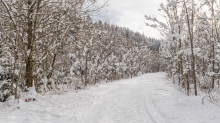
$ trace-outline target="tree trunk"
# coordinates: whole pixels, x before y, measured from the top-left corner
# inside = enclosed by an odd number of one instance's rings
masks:
[[[27,24],[28,28],[27,30],[28,38],[28,45],[27,52],[28,52],[26,60],[26,86],[28,87],[32,87],[33,81],[33,63],[32,54],[31,54],[33,49],[32,48],[32,42],[33,36],[32,32],[33,28],[33,24],[31,16],[33,13],[33,8],[31,8],[33,7],[29,8],[28,13],[28,26]],[[32,0],[29,0],[28,3],[29,6],[31,6],[32,2]]]
[[[33,81],[33,65],[32,58],[28,57],[28,60],[26,62],[26,86],[28,87],[32,87]]]
[[[85,86],[87,86],[88,82],[87,75],[88,77],[88,53],[86,53],[86,59],[85,72]]]
[[[183,63],[182,52],[180,55],[180,75],[181,73],[180,77],[180,81],[182,81],[183,73]],[[183,49],[181,48],[182,46],[181,39],[179,39],[179,50]],[[181,27],[179,25],[179,36],[181,33]]]
[[[189,73],[187,73],[186,77],[187,75],[187,94],[189,97]]]
[[[213,21],[215,20],[212,19],[212,39],[213,37],[212,44],[213,42],[212,46],[212,50],[213,54],[212,53],[213,57],[212,62],[213,67],[212,65],[213,69],[213,72],[215,72],[215,59],[214,61],[215,57],[215,53],[214,40],[214,27],[213,26],[214,22]],[[214,1],[212,1],[212,18],[215,18],[214,17],[214,7],[213,9],[214,5]],[[214,87],[215,82],[214,84],[215,81],[215,77],[214,79],[215,75],[213,75],[212,78],[212,90]]]
[[[56,59],[57,54],[54,54],[54,55],[51,68],[53,69],[49,70],[49,73],[47,77],[47,86],[49,89],[48,84],[49,86],[49,81],[52,75],[54,68],[54,66]]]
[[[184,1],[184,4],[186,11],[188,29],[190,38],[191,51],[192,61],[192,65],[191,63],[192,67],[193,77],[194,84],[195,94],[197,97],[197,87],[196,82],[195,67],[195,59],[193,47],[193,27],[192,29],[192,33],[191,31],[190,24],[189,20],[190,22],[188,11],[188,7],[187,9],[186,4]],[[194,18],[193,10],[192,12],[192,25],[193,23],[193,16]],[[192,7],[194,3],[194,1],[193,0],[192,1]]]

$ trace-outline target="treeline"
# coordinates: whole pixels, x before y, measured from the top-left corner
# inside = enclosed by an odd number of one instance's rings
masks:
[[[160,52],[166,60],[167,68],[167,72],[171,79],[173,77],[173,82],[177,84],[181,89],[185,91],[187,95],[193,94],[198,95],[197,91],[202,92],[207,92],[209,99],[213,101],[219,101],[220,91],[219,87],[220,87],[219,81],[220,79],[219,72],[220,68],[219,64],[220,60],[219,54],[220,34],[219,22],[220,16],[219,3],[214,0],[190,0],[186,1],[176,0],[167,0],[167,2],[160,5],[160,11],[163,11],[165,14],[164,18],[167,23],[161,22],[155,18],[149,16],[145,16],[147,20],[155,22],[155,24],[147,24],[148,26],[155,27],[160,31],[164,38],[164,41],[161,42]]]
[[[150,50],[157,51],[159,51],[160,45],[160,40],[158,39],[153,38],[149,37],[148,39],[148,43]]]
[[[0,101],[5,101],[9,96],[12,97],[19,98],[23,92],[31,91],[35,90],[39,93],[54,92],[60,93],[60,92],[78,89],[104,81],[107,82],[124,78],[131,78],[138,75],[138,73],[143,73],[147,72],[158,71],[158,56],[157,58],[158,51],[151,51],[150,48],[156,44],[149,45],[148,39],[145,35],[118,26],[100,22],[92,22],[90,15],[105,6],[97,6],[96,1],[91,0],[46,0],[0,0],[0,41],[1,45],[0,70],[1,79],[0,84]]]
[[[138,72],[144,73],[154,71],[153,65],[155,57],[154,53],[150,50],[148,43],[148,38],[144,35],[137,32],[134,32],[126,28],[119,27],[115,25],[111,25],[107,23],[103,23],[100,21],[93,24],[91,18],[87,17],[84,25],[79,32],[77,37],[80,39],[73,42],[71,41],[67,49],[72,49],[67,51],[70,54],[65,59],[71,62],[67,68],[71,68],[70,73],[73,79],[76,79],[76,81],[81,81],[83,85],[92,84],[102,81],[107,81],[105,82],[117,80],[124,78],[131,78],[137,76]]]

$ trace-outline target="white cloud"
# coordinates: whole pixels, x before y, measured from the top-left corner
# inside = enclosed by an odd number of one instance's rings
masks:
[[[145,35],[150,37],[159,38],[161,37],[158,31],[157,30],[146,26],[144,22],[145,22],[144,14],[145,15],[152,15],[158,17],[160,17],[160,14],[157,9],[159,8],[159,3],[160,5],[161,1],[166,1],[164,0],[109,0],[109,6],[102,10],[100,17],[96,17],[94,18],[109,22],[112,24],[115,24],[122,27],[127,27],[131,29],[131,30],[138,31],[141,33],[145,32],[144,33]]]

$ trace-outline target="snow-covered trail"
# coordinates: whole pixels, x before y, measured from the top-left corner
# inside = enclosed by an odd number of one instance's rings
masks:
[[[212,104],[205,102],[206,105],[202,105],[201,101],[202,97],[196,97],[192,96],[188,97],[174,89],[165,78],[165,73],[152,73],[150,74],[145,74],[132,79],[116,81],[116,82],[107,83],[95,86],[87,90],[82,90],[76,93],[70,93],[62,95],[44,96],[38,96],[37,101],[29,102],[19,102],[19,109],[12,106],[8,107],[0,103],[0,123],[178,123],[220,123],[220,108]]]
[[[128,123],[151,123],[153,119],[151,119],[151,117],[146,106],[145,96],[148,94],[148,90],[150,89],[150,84],[153,82],[145,79],[146,75],[143,79],[143,77],[139,77],[131,80],[132,81],[124,81],[119,84],[124,86],[118,86],[118,83],[112,83],[111,86],[115,86],[115,89],[106,93],[103,93],[102,97],[95,101],[94,101],[92,106],[86,114],[84,119],[83,122],[86,123],[121,123],[119,122]]]
[[[0,117],[1,121],[10,122],[45,122],[58,123],[62,122],[69,123],[148,123],[155,122],[151,116],[148,110],[146,103],[146,97],[149,93],[152,83],[164,77],[158,77],[158,74],[148,74],[142,76],[131,79],[126,80],[122,80],[110,83],[102,84],[91,88],[87,90],[83,90],[77,93],[70,93],[65,95],[43,96],[38,96],[37,101],[31,102],[20,102],[19,109],[8,107],[0,108]]]

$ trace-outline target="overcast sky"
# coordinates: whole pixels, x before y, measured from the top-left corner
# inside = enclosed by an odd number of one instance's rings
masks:
[[[102,10],[101,14],[97,17],[94,18],[99,19],[103,21],[106,21],[112,24],[115,24],[122,27],[127,27],[131,30],[140,32],[142,35],[143,31],[145,35],[149,37],[159,38],[161,37],[158,31],[155,29],[148,27],[144,24],[145,20],[144,15],[151,15],[156,17],[160,17],[161,13],[158,12],[159,5],[162,1],[166,1],[164,0],[109,0],[108,4],[109,6]]]

